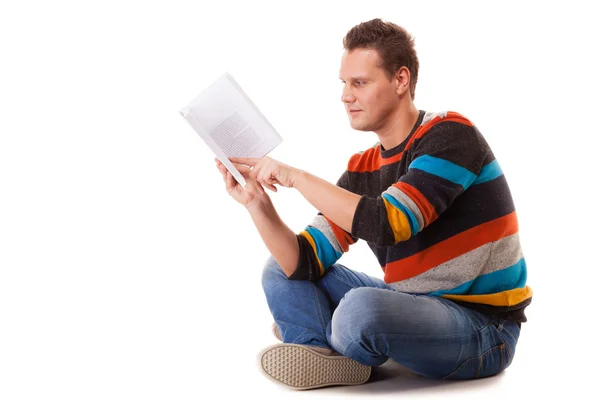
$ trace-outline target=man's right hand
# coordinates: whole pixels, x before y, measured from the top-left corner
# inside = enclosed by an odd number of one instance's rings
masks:
[[[250,170],[247,166],[239,165],[235,166],[245,179],[247,183],[245,187],[238,183],[233,176],[221,162],[216,157],[215,159],[216,165],[222,175],[228,193],[235,200],[246,207],[261,201],[268,197],[262,185],[255,180],[249,177]]]

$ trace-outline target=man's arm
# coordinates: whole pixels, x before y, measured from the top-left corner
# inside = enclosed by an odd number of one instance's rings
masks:
[[[356,241],[349,233],[338,226],[320,211],[300,234],[295,234],[279,217],[268,195],[262,195],[246,206],[265,244],[288,278],[294,280],[304,280],[317,281],[324,274],[328,267],[337,261]],[[346,173],[337,181],[337,187],[344,191],[340,186],[345,186]]]
[[[227,192],[238,202],[246,207],[250,214],[264,243],[285,274],[289,279],[316,281],[322,276],[326,268],[337,260],[355,241],[348,233],[343,231],[320,212],[307,227],[298,235],[291,231],[283,222],[278,215],[269,197],[264,191],[258,182],[249,176],[250,167],[240,164],[236,165],[247,181],[248,185],[244,188],[234,179],[232,175],[219,160],[215,159],[216,164],[222,175],[225,183]],[[347,174],[343,174],[338,183],[343,186]]]
[[[350,233],[351,231],[354,214],[361,196],[326,181],[303,170],[297,177],[294,183],[294,187],[318,210],[327,216],[332,221],[341,228]]]
[[[296,234],[281,220],[270,198],[266,195],[262,195],[247,205],[246,207],[260,235],[271,254],[281,267],[283,271],[288,277],[294,273],[298,264],[300,254],[298,242]]]
[[[467,119],[457,118],[447,122],[440,123],[433,128],[416,143],[415,158],[411,163],[406,174],[379,196],[372,197],[358,195],[329,183],[304,171],[298,173],[293,185],[314,207],[325,214],[336,224],[355,237],[380,246],[390,246],[409,239],[431,223],[463,192],[474,182],[481,170],[484,152],[479,131]]]

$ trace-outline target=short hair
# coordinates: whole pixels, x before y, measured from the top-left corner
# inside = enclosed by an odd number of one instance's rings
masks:
[[[392,80],[398,70],[404,66],[410,71],[410,90],[411,98],[414,99],[415,95],[415,90],[418,77],[419,62],[414,45],[414,38],[403,28],[393,23],[376,18],[366,22],[361,23],[351,28],[347,33],[343,40],[343,46],[348,52],[358,48],[373,49],[377,51],[382,61],[381,67],[383,68],[389,80]]]

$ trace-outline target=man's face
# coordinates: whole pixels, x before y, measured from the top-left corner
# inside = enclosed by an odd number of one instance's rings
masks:
[[[351,127],[356,130],[365,131],[377,131],[386,125],[392,113],[399,105],[400,97],[397,93],[395,79],[390,82],[380,66],[381,61],[377,50],[358,48],[350,52],[346,51],[341,59],[340,78],[343,84],[342,98],[348,115]]]

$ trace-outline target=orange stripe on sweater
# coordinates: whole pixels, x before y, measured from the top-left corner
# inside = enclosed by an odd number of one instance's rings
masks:
[[[385,275],[384,279],[386,283],[396,282],[411,278],[429,270],[441,264],[477,248],[487,243],[492,242],[513,234],[518,231],[518,224],[516,216],[516,211],[512,213],[475,227],[449,238],[407,258],[387,264],[385,268]]]
[[[355,243],[351,236],[336,224],[327,217],[323,215],[329,224],[336,238],[345,253],[349,250],[349,245]]]
[[[402,158],[403,152],[389,158],[382,158],[378,147],[373,147],[360,154],[356,154],[352,156],[348,164],[348,172],[371,172],[379,170],[383,166],[397,162]]]
[[[418,127],[415,133],[407,144],[403,151],[396,155],[385,159],[381,157],[379,148],[380,144],[378,143],[374,146],[368,149],[361,154],[356,154],[352,156],[348,164],[348,172],[371,172],[379,170],[383,166],[397,162],[402,158],[404,152],[409,149],[413,142],[417,139],[425,135],[433,126],[442,121],[456,122],[473,127],[473,123],[458,113],[450,111],[446,113],[445,119],[437,116],[422,126]]]
[[[424,226],[428,225],[438,217],[433,206],[421,192],[413,186],[408,184],[404,182],[398,182],[391,185],[398,188],[413,200],[419,208],[424,220]]]

